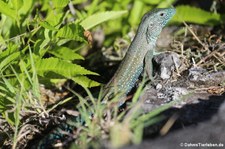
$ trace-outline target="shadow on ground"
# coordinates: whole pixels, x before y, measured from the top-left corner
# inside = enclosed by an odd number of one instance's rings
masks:
[[[186,147],[193,148],[200,147],[198,148],[207,147],[211,148],[216,146],[219,148],[225,148],[225,114],[224,116],[225,110],[225,94],[224,94],[220,96],[213,96],[215,95],[209,96],[209,100],[204,100],[199,97],[199,103],[186,105],[180,109],[174,108],[166,110],[164,114],[170,117],[176,113],[179,117],[174,124],[169,133],[164,136],[160,136],[159,132],[153,132],[153,127],[161,127],[164,125],[158,126],[152,126],[145,129],[144,137],[144,141],[139,145],[134,145],[125,147],[124,149],[141,149],[145,148],[164,149],[172,148],[177,149]]]

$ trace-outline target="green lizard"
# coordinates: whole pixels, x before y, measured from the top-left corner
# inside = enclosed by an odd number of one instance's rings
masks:
[[[114,95],[122,93],[122,96],[127,94],[132,89],[136,82],[143,69],[144,63],[145,60],[145,68],[150,79],[151,77],[151,73],[152,63],[151,63],[154,52],[156,42],[157,38],[161,32],[162,29],[167,23],[175,13],[175,9],[171,8],[165,9],[155,9],[149,12],[144,15],[140,24],[138,28],[137,33],[132,42],[126,54],[125,58],[124,58],[115,74],[109,82],[105,87],[103,93],[103,98],[105,102],[114,96]],[[122,105],[124,103],[123,98],[119,96],[119,105]]]
[[[109,82],[105,87],[103,93],[103,102],[106,102],[111,99],[114,95],[122,93],[121,98],[119,98],[119,106],[124,103],[123,97],[132,89],[141,73],[143,69],[144,65],[144,60],[146,68],[148,68],[147,73],[151,77],[151,69],[152,65],[151,62],[153,55],[155,47],[156,41],[162,29],[173,16],[175,13],[175,9],[171,8],[166,8],[164,9],[155,9],[149,12],[144,15],[140,24],[138,28],[137,33],[132,42],[128,50],[124,59],[121,63],[118,69],[115,74]],[[76,117],[68,120],[42,139],[34,148],[47,148],[54,144],[59,140],[65,139],[65,134],[60,133],[62,130],[70,133],[73,131],[74,127],[68,124],[69,121],[76,121]]]

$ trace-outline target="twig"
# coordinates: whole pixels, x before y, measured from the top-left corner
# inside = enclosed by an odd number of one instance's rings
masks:
[[[197,36],[189,26],[184,22],[183,21],[184,24],[191,33],[195,38],[202,46],[202,48],[203,46],[205,50],[208,50],[208,48]]]
[[[210,57],[211,57],[217,53],[219,53],[217,52],[221,50],[221,48],[219,48],[215,50],[210,53],[210,54],[203,58],[196,64],[197,66],[204,62]]]

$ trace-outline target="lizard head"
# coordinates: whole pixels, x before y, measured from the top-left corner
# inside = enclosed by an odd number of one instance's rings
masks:
[[[174,8],[157,8],[145,14],[142,19],[140,27],[142,28],[146,37],[147,42],[150,43],[155,43],[155,42],[157,38],[161,32],[162,29],[174,15],[176,11]]]

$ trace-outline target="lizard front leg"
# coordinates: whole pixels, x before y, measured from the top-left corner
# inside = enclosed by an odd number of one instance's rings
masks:
[[[153,73],[153,65],[152,61],[154,54],[154,49],[150,50],[146,53],[144,61],[144,73],[146,73],[148,78],[152,81],[154,80]]]

